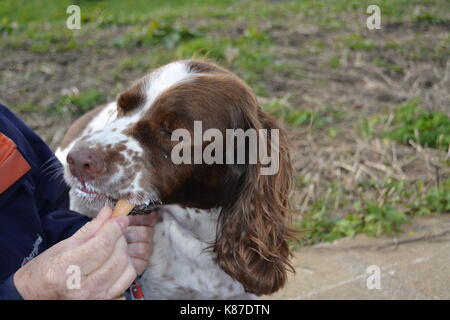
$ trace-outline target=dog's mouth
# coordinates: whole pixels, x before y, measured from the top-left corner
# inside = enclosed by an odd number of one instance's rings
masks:
[[[96,203],[100,205],[106,205],[114,207],[119,199],[123,199],[135,204],[135,206],[130,214],[146,214],[150,213],[155,210],[158,206],[162,205],[161,201],[154,196],[146,196],[140,193],[135,194],[129,193],[125,193],[109,194],[102,191],[88,184],[78,184],[74,187],[77,196],[85,202],[89,204]]]

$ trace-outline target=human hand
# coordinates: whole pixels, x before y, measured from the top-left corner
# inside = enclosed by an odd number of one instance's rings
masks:
[[[18,270],[14,276],[14,282],[17,289],[24,299],[112,299],[122,294],[132,283],[138,274],[129,255],[129,249],[124,234],[129,225],[130,220],[128,216],[111,217],[113,211],[108,207],[104,207],[99,213],[95,219],[85,225],[71,237],[56,244],[42,253]],[[79,268],[81,276],[79,289],[70,289],[66,281],[70,275],[66,273],[68,268],[73,265]]]

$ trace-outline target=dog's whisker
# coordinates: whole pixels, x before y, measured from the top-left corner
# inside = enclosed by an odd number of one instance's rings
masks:
[[[52,176],[56,173],[60,173],[62,174],[64,170],[64,168],[61,164],[61,166],[55,166],[46,170],[41,171],[41,174],[44,176]]]
[[[59,181],[64,182],[64,168],[62,167],[58,168],[56,168],[52,175],[49,179],[51,181],[56,181],[61,180]]]
[[[43,163],[40,167],[41,168],[45,167],[47,164],[55,160],[56,159],[57,159],[55,155],[53,155]]]
[[[46,175],[54,171],[54,170],[63,169],[63,165],[58,161],[54,161],[58,159],[54,159],[53,158],[54,162],[50,162],[50,164],[47,160],[47,165],[41,170],[41,174]]]

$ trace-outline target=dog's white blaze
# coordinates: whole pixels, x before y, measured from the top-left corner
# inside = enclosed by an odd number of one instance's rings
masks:
[[[103,129],[107,124],[112,122],[116,119],[117,115],[117,104],[114,100],[114,102],[109,103],[104,109],[95,116],[87,126],[82,135],[86,134],[88,132],[94,132]]]
[[[144,90],[146,97],[146,101],[143,109],[141,112],[147,111],[153,104],[157,98],[159,96],[165,91],[171,87],[182,82],[187,80],[191,78],[193,74],[188,69],[186,62],[181,61],[177,61],[169,64],[159,69],[147,76],[145,80],[145,85]]]
[[[89,137],[85,140],[93,145],[98,144],[104,146],[110,144],[112,145],[120,143],[124,144],[128,150],[134,151],[139,154],[143,154],[143,150],[140,144],[134,139],[128,135],[127,135],[122,132],[131,127],[133,123],[136,123],[140,118],[138,114],[134,114],[132,115],[119,118],[112,122],[107,124],[104,128],[95,132]]]

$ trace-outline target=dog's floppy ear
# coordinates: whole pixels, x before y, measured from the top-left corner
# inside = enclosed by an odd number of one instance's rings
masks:
[[[293,237],[294,232],[289,228],[289,217],[290,209],[288,197],[291,189],[292,173],[287,139],[284,133],[277,125],[275,119],[262,112],[259,106],[255,105],[251,111],[243,109],[241,113],[241,123],[240,128],[267,129],[267,134],[264,139],[269,154],[272,146],[272,151],[269,157],[278,156],[278,170],[272,174],[262,174],[262,166],[259,160],[257,164],[235,165],[230,168],[230,184],[235,190],[228,190],[235,196],[223,207],[219,220],[217,238],[214,247],[220,267],[232,277],[243,285],[246,291],[258,295],[274,293],[286,283],[288,269],[294,271],[289,262],[290,252],[288,244],[286,240]],[[279,139],[272,139],[271,130],[279,130]],[[246,145],[247,152],[250,145]]]
[[[140,82],[136,82],[129,88],[118,96],[117,101],[119,116],[121,116],[129,112],[131,112],[145,102],[145,97],[142,91]]]

